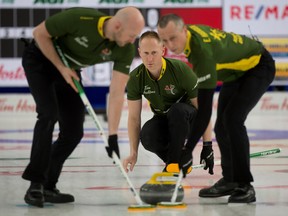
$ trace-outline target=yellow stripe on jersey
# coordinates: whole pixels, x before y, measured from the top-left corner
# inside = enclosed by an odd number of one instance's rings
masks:
[[[211,39],[210,39],[208,34],[200,28],[199,27],[195,25],[191,25],[190,28],[200,35],[203,39],[203,42],[208,43],[206,42],[211,42]]]
[[[94,17],[80,16],[80,20],[94,20]]]
[[[190,45],[191,37],[191,32],[189,31],[187,31],[187,38],[185,47],[184,52],[185,56],[188,57],[190,55],[191,51]]]
[[[101,16],[98,22],[98,31],[100,35],[104,38],[104,31],[103,33],[104,28],[103,28],[105,20],[109,19],[110,18],[112,17],[110,16],[103,16],[102,18]]]
[[[157,79],[160,80],[164,74],[166,70],[166,61],[162,56],[162,66],[159,78]]]
[[[246,71],[254,67],[259,63],[261,56],[261,54],[257,55],[254,55],[249,58],[242,59],[238,61],[229,63],[226,63],[216,64],[216,70],[229,69],[242,71]]]
[[[164,74],[166,70],[167,65],[166,61],[162,56],[162,66],[159,77],[157,80],[160,80]],[[149,78],[153,80],[153,78],[151,77],[149,72],[145,66],[145,69],[149,77]]]

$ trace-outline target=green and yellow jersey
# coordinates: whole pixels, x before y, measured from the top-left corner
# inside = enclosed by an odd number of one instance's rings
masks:
[[[137,100],[142,99],[142,95],[149,101],[151,109],[155,114],[166,114],[169,110],[172,104],[176,103],[180,101],[190,103],[190,99],[197,97],[197,86],[198,84],[197,77],[188,65],[179,60],[173,59],[162,58],[162,67],[160,76],[156,81],[151,77],[149,72],[143,64],[140,65],[131,72],[127,86],[127,96],[128,100]]]
[[[45,23],[47,29],[49,33],[56,41],[62,50],[68,62],[73,69],[79,69],[96,64],[110,61],[114,61],[113,69],[127,74],[129,73],[131,63],[134,57],[135,51],[134,45],[130,44],[120,48],[116,43],[104,38],[103,29],[104,21],[110,18],[110,17],[94,9],[84,8],[72,8],[54,15],[47,19]]]
[[[235,80],[242,76],[245,72],[254,67],[259,63],[261,55],[264,49],[262,44],[246,36],[233,33],[229,33],[203,25],[187,25],[187,40],[184,52],[189,62],[193,65],[193,69],[199,79],[199,88],[215,88],[217,84],[217,80],[220,81],[227,82]]]

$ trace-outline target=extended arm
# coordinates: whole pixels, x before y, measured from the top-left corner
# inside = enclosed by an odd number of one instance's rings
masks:
[[[199,89],[198,92],[198,111],[194,124],[191,137],[189,139],[188,144],[188,148],[192,151],[198,142],[201,136],[202,135],[203,135],[203,139],[206,138],[212,138],[211,136],[212,130],[211,119],[213,100],[214,89]],[[203,145],[202,151],[200,157],[200,162],[205,164],[204,170],[205,168],[205,170],[209,168],[209,172],[210,174],[214,174],[213,170],[214,164],[214,155],[212,147],[212,144],[209,145]]]
[[[42,22],[34,29],[33,34],[35,40],[44,56],[52,62],[52,63],[58,70],[66,81],[76,92],[78,91],[74,83],[72,78],[73,78],[79,81],[79,77],[77,75],[75,71],[65,66],[64,64],[59,57],[54,47],[53,43],[51,39],[51,36],[47,30],[46,25],[45,27],[45,22]]]
[[[108,141],[109,147],[107,148],[108,156],[112,158],[112,151],[116,151],[115,152],[118,156],[120,159],[120,153],[118,143],[118,136],[117,136],[119,125],[120,120],[123,107],[125,89],[129,76],[126,74],[113,70],[111,82],[109,90],[108,107],[108,112],[107,110],[108,118],[108,126],[109,136]]]
[[[204,133],[207,128],[211,118],[212,112],[213,99],[214,89],[199,89],[198,92],[198,112],[196,118],[194,122],[193,133],[188,142],[188,147],[192,150],[194,149],[200,138]]]
[[[124,160],[123,165],[127,172],[128,170],[132,171],[137,161],[138,155],[138,151],[140,139],[141,121],[142,100],[137,100],[131,101],[133,100],[128,100],[128,108],[129,112],[128,117],[128,133],[130,145],[130,155]]]
[[[203,143],[208,142],[212,142],[212,133],[213,129],[211,119],[202,137],[203,141]]]
[[[109,90],[108,107],[108,123],[109,135],[117,134],[120,120],[123,107],[125,88],[129,77],[128,75],[114,70],[112,74],[112,77],[110,86]]]

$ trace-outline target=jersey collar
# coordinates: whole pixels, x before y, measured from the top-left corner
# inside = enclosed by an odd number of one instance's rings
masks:
[[[109,19],[112,17],[110,16],[103,16],[102,18],[101,16],[98,22],[98,31],[102,38],[103,37],[104,39],[104,34],[103,30],[105,30],[103,28],[105,20]]]
[[[162,56],[162,66],[159,78],[157,79],[160,80],[162,78],[166,70],[166,61]]]
[[[166,61],[162,56],[162,66],[159,77],[157,80],[157,81],[161,79],[163,76],[166,70],[167,64],[166,65]],[[151,76],[150,75],[149,71],[148,71],[146,67],[146,71],[149,77],[149,78],[153,80]]]
[[[192,35],[191,37],[191,33],[187,28],[187,38],[185,47],[184,52],[185,56],[188,57],[190,55],[191,51],[190,43],[191,39]]]

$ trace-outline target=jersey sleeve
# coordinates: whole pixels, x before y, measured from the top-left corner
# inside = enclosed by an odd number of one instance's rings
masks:
[[[188,60],[193,66],[193,70],[198,78],[199,85],[198,86],[199,89],[213,89],[216,87],[217,83],[216,62],[209,44],[205,43],[202,42],[203,38],[201,37],[197,37],[197,33],[191,42],[190,46],[192,47],[193,52],[189,55]]]
[[[183,78],[182,80],[183,86],[187,92],[187,94],[190,100],[191,99],[197,97],[198,91],[198,79],[196,75],[190,67],[185,63],[181,62],[181,69],[183,74]]]
[[[116,51],[118,54],[114,61],[113,69],[126,74],[129,74],[130,69],[133,59],[135,55],[135,48],[133,44],[130,44],[123,47],[118,47],[118,50]]]
[[[201,89],[213,89],[215,88],[217,84],[217,80],[216,63],[212,56],[212,55],[208,50],[204,49],[201,49],[197,54],[198,61],[194,63],[193,64],[193,69],[198,78],[198,84],[199,82],[198,88]]]
[[[135,75],[139,73],[139,71],[137,67],[136,69],[131,72],[129,76],[129,79],[127,85],[127,99],[130,100],[137,100],[142,99],[142,93],[140,89],[140,80],[138,79],[142,79],[138,76]]]

